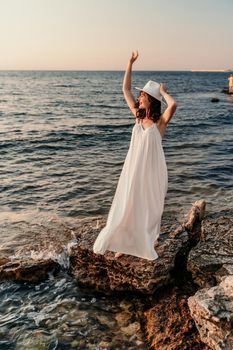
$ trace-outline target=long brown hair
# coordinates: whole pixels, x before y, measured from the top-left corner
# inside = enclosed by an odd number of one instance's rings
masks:
[[[161,102],[155,98],[150,95],[146,93],[147,96],[150,103],[149,112],[149,116],[148,118],[153,120],[153,122],[155,122],[160,119],[161,113]],[[146,109],[142,108],[139,109],[139,101],[138,99],[141,93],[141,91],[136,101],[135,108],[137,109],[136,113],[136,117],[142,119],[144,119],[146,116]]]

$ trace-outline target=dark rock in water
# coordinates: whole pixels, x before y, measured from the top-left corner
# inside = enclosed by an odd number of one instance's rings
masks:
[[[191,251],[188,258],[188,269],[192,274],[193,278],[198,285],[205,288],[198,291],[188,299],[188,304],[190,309],[191,315],[194,319],[202,340],[213,349],[217,350],[222,349],[229,350],[233,349],[233,255],[233,213],[229,211],[226,213],[220,213],[210,216],[202,221],[201,228],[201,241]]]
[[[211,102],[219,102],[220,101],[219,98],[213,98],[212,97]]]
[[[125,254],[119,258],[114,257],[115,253],[108,251],[103,255],[99,254],[94,254],[93,249],[94,242],[101,229],[105,224],[105,220],[94,218],[91,222],[90,219],[80,221],[78,226],[73,229],[76,235],[77,245],[72,248],[70,254],[70,272],[78,281],[80,285],[91,287],[97,290],[107,293],[111,291],[117,292],[122,291],[131,291],[152,294],[160,287],[171,283],[174,279],[172,273],[174,269],[176,258],[181,254],[190,249],[190,239],[185,224],[180,224],[174,220],[170,222],[162,223],[160,240],[155,248],[160,258],[152,261]],[[200,214],[200,210],[197,204],[196,206],[199,210],[199,214],[193,217],[194,221]],[[190,227],[193,223],[189,216],[188,221]],[[203,200],[197,203],[203,207]]]
[[[47,277],[48,273],[54,270],[58,270],[60,265],[52,260],[38,260],[36,261],[31,259],[26,261],[10,262],[0,266],[0,274],[1,280],[28,281],[32,282],[36,282],[43,279]]]
[[[39,213],[17,213],[4,213],[1,215],[0,236],[0,280],[15,280],[36,282],[47,277],[49,272],[58,270],[61,265],[66,266],[69,262],[67,247],[75,237],[68,225],[55,216]]]

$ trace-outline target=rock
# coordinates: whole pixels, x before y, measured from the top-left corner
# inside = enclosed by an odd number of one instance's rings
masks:
[[[223,265],[216,273],[216,279],[219,284],[222,280],[223,280],[225,276],[229,275],[233,275],[233,264],[223,264]]]
[[[202,222],[200,221],[204,218],[206,206],[206,202],[203,200],[199,200],[194,203],[193,204],[189,211],[187,215],[187,220],[184,224],[184,227],[189,230],[192,230],[194,227],[194,225],[197,221]]]
[[[77,348],[78,350],[79,342],[77,340],[73,340],[75,341],[72,341],[71,346],[73,348]]]
[[[9,262],[1,266],[0,267],[0,276],[1,280],[12,280],[36,282],[43,279],[47,277],[48,273],[53,270],[58,270],[60,265],[50,259],[46,260],[38,260],[36,261],[31,259],[27,259],[27,261]]]
[[[144,313],[146,320],[145,328],[147,340],[151,345],[150,349],[161,350],[204,350],[210,349],[209,347],[202,343],[200,336],[196,328],[195,323],[190,314],[187,302],[190,291],[186,290],[186,292],[181,290],[175,286],[173,288],[161,291],[159,295],[152,302],[153,306]]]
[[[187,268],[192,274],[194,281],[201,287],[212,287],[216,284],[221,275],[228,275],[228,270],[232,272],[233,266],[233,213],[229,211],[225,213],[212,214],[202,221],[201,226],[201,239],[197,245],[191,250],[189,254]]]
[[[65,223],[55,216],[46,214],[29,212],[19,213],[1,213],[0,222],[0,280],[16,280],[36,282],[47,277],[49,272],[56,271],[62,266],[66,266],[69,262],[67,248],[73,241],[74,237],[71,228]]]
[[[196,292],[196,294],[188,299],[188,304],[191,314],[194,319],[200,334],[202,341],[211,347],[211,349],[218,350],[222,349],[229,350],[233,349],[233,255],[233,211],[221,212],[211,215],[202,221],[201,226],[201,241],[190,251],[188,259],[188,269],[192,274],[194,280],[200,287],[204,288]]]
[[[119,326],[123,327],[127,325],[131,319],[132,315],[131,313],[127,312],[120,312],[122,313],[118,313],[115,318],[116,318],[116,320]]]
[[[141,327],[140,328],[140,324],[139,322],[135,322],[125,327],[121,327],[122,332],[128,336],[131,336],[135,334],[135,335],[139,332]]]
[[[70,253],[70,272],[78,281],[80,285],[91,287],[99,291],[107,293],[111,291],[137,291],[145,293],[152,293],[160,286],[171,282],[171,271],[174,266],[174,261],[177,254],[181,248],[188,240],[188,235],[185,231],[176,238],[169,238],[166,225],[161,228],[163,232],[159,246],[156,246],[156,250],[160,258],[152,261],[128,255],[125,255],[117,259],[114,257],[115,253],[108,251],[104,255],[94,254],[93,249],[94,242],[100,230],[105,224],[104,220],[99,219],[101,226],[98,230],[95,227],[96,218],[92,220],[88,219],[75,230],[77,242],[77,246],[73,247]]]
[[[103,255],[99,254],[94,254],[93,249],[94,242],[99,232],[105,225],[106,221],[102,218],[93,218],[91,219],[83,219],[78,222],[76,227],[73,227],[77,242],[76,246],[73,246],[70,251],[70,272],[78,281],[81,286],[87,286],[106,293],[110,292],[129,291],[139,292],[147,294],[153,294],[159,287],[172,283],[173,279],[172,271],[173,272],[176,258],[182,253],[190,249],[189,235],[185,227],[185,223],[180,225],[175,219],[165,222],[162,221],[160,238],[156,247],[159,258],[153,261],[148,260],[125,254],[119,258],[114,257],[115,253],[108,251]],[[204,207],[204,201],[198,201],[192,204],[198,208],[192,210],[192,214],[197,211],[199,215],[194,215],[193,221],[188,215],[188,222],[192,222],[192,226],[195,220],[203,215]]]
[[[0,257],[0,266],[4,265],[10,262],[11,260],[6,257]]]
[[[111,342],[101,341],[98,345],[99,349],[103,350],[111,348]]]
[[[193,319],[194,319],[202,340],[204,342],[212,348],[210,349],[218,350],[222,349],[227,350],[233,350],[233,275],[225,277],[219,285],[211,288],[200,289],[196,294],[188,299],[188,303]]]
[[[41,350],[52,349],[56,349],[58,344],[58,341],[55,336],[51,335],[50,335],[45,332],[32,331],[32,332],[28,334],[22,333],[22,335],[18,337],[15,349],[18,350],[26,350],[24,349],[31,350]]]
[[[106,326],[109,328],[113,328],[112,329],[115,327],[116,323],[117,322],[115,322],[108,317],[103,315],[96,315],[96,319],[97,319],[99,324]]]

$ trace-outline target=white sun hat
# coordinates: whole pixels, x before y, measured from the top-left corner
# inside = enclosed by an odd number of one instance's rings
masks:
[[[166,104],[163,100],[163,98],[160,92],[160,84],[157,82],[150,80],[149,80],[143,88],[134,87],[136,88],[135,89],[146,92],[146,93],[155,98],[166,105]]]

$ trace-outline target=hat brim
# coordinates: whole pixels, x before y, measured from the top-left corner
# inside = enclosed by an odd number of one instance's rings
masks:
[[[135,89],[146,92],[147,94],[155,98],[155,97],[151,95],[142,88],[136,87],[135,88]],[[164,100],[163,102],[163,96],[161,100],[157,99],[157,100],[161,102],[165,105],[167,106],[167,104]]]

